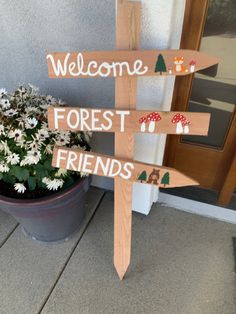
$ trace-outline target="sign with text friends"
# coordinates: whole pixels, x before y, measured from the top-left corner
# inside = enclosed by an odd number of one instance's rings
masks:
[[[108,132],[118,132],[137,133],[141,132],[146,133],[159,133],[178,134],[201,135],[207,135],[209,127],[210,113],[176,112],[147,111],[125,110],[96,109],[69,107],[49,107],[48,112],[48,118],[49,128],[57,130],[87,131]]]
[[[48,74],[50,78],[75,78],[98,77],[109,77],[138,76],[171,75],[187,75],[212,66],[218,63],[220,61],[215,57],[206,55],[197,51],[187,50],[164,50],[134,51],[119,50],[115,51],[104,51],[82,52],[55,52],[47,54]]]
[[[175,169],[159,166],[128,160],[124,160],[119,158],[98,154],[77,149],[72,149],[64,147],[56,147],[54,148],[52,165],[55,167],[75,171],[81,172],[113,178],[119,177],[125,180],[146,184],[150,184],[158,187],[169,188],[193,185],[198,185],[198,182],[184,175]]]

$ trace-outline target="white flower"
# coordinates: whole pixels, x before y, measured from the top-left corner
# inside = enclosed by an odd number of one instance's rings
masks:
[[[41,145],[42,144],[36,141],[31,141],[33,142],[27,142],[28,146],[29,149],[33,151],[38,151],[40,149]]]
[[[2,97],[7,94],[7,92],[5,88],[0,88],[0,97]]]
[[[34,118],[27,118],[25,122],[26,122],[25,125],[26,129],[32,129],[36,127],[38,123],[37,119],[33,117]]]
[[[36,138],[42,140],[43,140],[49,137],[49,134],[47,129],[40,129],[36,135]]]
[[[38,106],[42,109],[46,110],[46,109],[51,105],[46,102],[44,102],[42,103]]]
[[[92,137],[92,132],[91,131],[87,131],[85,132],[84,133],[84,137],[87,142],[90,142],[90,138]]]
[[[19,155],[15,153],[13,153],[11,154],[6,157],[7,163],[10,163],[11,165],[15,165],[19,163],[20,159]]]
[[[27,146],[25,141],[23,137],[22,138],[22,139],[18,141],[16,141],[16,146],[27,149]]]
[[[78,134],[77,132],[77,137],[81,142],[82,138],[82,133],[80,132]]]
[[[17,91],[19,92],[20,96],[25,96],[25,95],[27,91],[25,87],[24,86],[20,86]]]
[[[15,183],[14,185],[14,189],[19,193],[24,193],[26,190],[26,186],[25,188],[24,184],[20,183]]]
[[[33,106],[29,106],[25,108],[25,111],[27,114],[32,113],[37,113],[38,112],[38,108]]]
[[[2,162],[0,164],[0,171],[1,173],[5,173],[9,171],[10,169],[7,164],[6,164]]]
[[[0,99],[0,105],[3,109],[7,109],[10,108],[11,105],[10,104],[9,100],[5,98],[1,98],[3,99]]]
[[[5,155],[11,154],[10,153],[10,149],[9,149],[7,141],[1,141],[0,146],[0,151],[3,151]]]
[[[60,99],[58,99],[58,102],[57,102],[59,106],[63,106],[66,105],[66,102],[65,102]]]
[[[23,132],[19,129],[14,129],[16,130],[10,130],[9,134],[8,132],[8,137],[10,138],[14,138],[15,141],[20,142],[23,136],[24,136]]]
[[[79,149],[82,150],[80,149],[86,150],[86,147],[82,147],[79,145],[72,145],[72,147],[70,148],[75,149]]]
[[[51,105],[51,104],[55,104],[56,103],[56,99],[54,98],[50,95],[49,95],[45,97],[47,98],[46,99],[47,103]]]
[[[48,130],[48,126],[47,122],[43,121],[41,125],[41,129],[45,129]]]
[[[18,113],[17,110],[11,109],[8,110],[3,113],[6,117],[7,116],[12,117]]]
[[[46,186],[48,190],[58,190],[58,188],[62,188],[64,181],[61,179],[55,179],[51,180],[50,178],[44,177],[42,180],[42,181]]]
[[[20,165],[21,166],[36,164],[40,161],[41,157],[41,153],[38,151],[37,151],[31,150],[33,151],[28,151],[27,154],[21,162]]]
[[[28,118],[28,114],[25,114],[21,113],[20,117],[15,120],[19,122],[19,126],[23,128],[24,128],[25,124],[25,120]]]
[[[33,140],[34,141],[29,141],[27,142],[28,146],[29,149],[33,151],[36,151],[40,150],[42,145],[46,145],[43,143],[43,139],[39,139],[37,136],[37,133],[36,136],[31,135],[31,136]]]
[[[53,149],[52,145],[48,144],[47,146],[46,144],[46,147],[44,151],[45,154],[49,154],[49,155],[53,153]]]
[[[80,176],[83,177],[88,177],[89,175],[89,174],[84,172],[80,172]]]
[[[62,177],[66,176],[67,172],[67,171],[68,170],[64,169],[59,168],[55,175],[57,177]]]
[[[4,125],[0,124],[0,136],[3,135],[5,136],[6,134],[5,135],[5,130]]]
[[[49,178],[45,177],[42,179],[42,183],[46,184],[51,181]]]
[[[55,142],[57,144],[55,145],[62,146],[70,143],[70,133],[69,131],[67,132],[62,132],[56,136]]]
[[[34,85],[29,83],[30,84],[28,84],[31,90],[31,94],[37,95],[39,91],[39,88],[35,86]]]

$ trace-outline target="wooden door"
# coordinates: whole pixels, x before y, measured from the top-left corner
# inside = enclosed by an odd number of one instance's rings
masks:
[[[236,64],[235,60],[236,44],[236,4],[235,0],[228,0],[226,6],[223,7],[221,1],[213,0],[186,0],[186,6],[181,44],[181,49],[197,49],[217,56],[221,59],[218,69],[210,69],[198,74],[184,77],[177,77],[173,97],[172,110],[179,111],[195,111],[210,112],[212,114],[209,133],[209,137],[189,136],[180,136],[172,135],[167,137],[167,144],[165,154],[164,164],[177,169],[199,181],[201,187],[215,190],[220,193],[219,199],[220,203],[225,204],[231,199],[229,195],[236,187],[235,180],[236,176],[235,169],[236,133],[236,112],[235,108],[236,98]]]

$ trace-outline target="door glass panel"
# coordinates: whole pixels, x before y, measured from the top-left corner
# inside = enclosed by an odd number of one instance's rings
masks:
[[[236,98],[236,0],[211,0],[210,3],[204,34],[202,39],[200,51],[204,52],[211,55],[219,57],[220,61],[218,68],[216,77],[212,68],[208,69],[196,74],[193,83],[192,93],[190,99],[188,111],[197,112],[211,112],[211,119],[209,133],[208,137],[198,136],[182,136],[182,141],[197,144],[202,144],[217,148],[223,147],[225,140],[235,108]]]

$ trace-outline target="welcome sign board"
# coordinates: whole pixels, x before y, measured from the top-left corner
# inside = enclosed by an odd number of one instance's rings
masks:
[[[218,63],[218,59],[214,57],[211,57],[197,51],[185,50],[170,50],[130,51],[120,51],[105,51],[83,52],[69,52],[65,53],[61,52],[51,53],[47,54],[48,73],[50,78],[67,78],[106,77],[143,76],[166,75],[187,75],[214,65]]]
[[[69,107],[49,107],[48,112],[48,118],[49,128],[57,130],[88,131],[105,132],[150,133],[186,134],[195,135],[207,135],[209,126],[210,117],[209,113],[177,112],[146,111],[126,110],[96,109]]]

